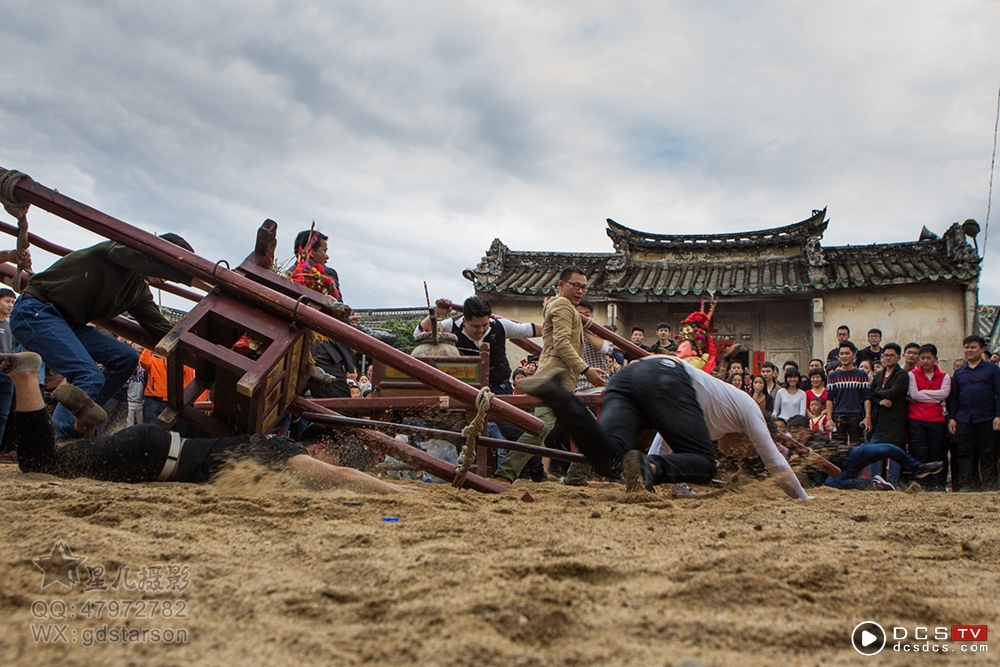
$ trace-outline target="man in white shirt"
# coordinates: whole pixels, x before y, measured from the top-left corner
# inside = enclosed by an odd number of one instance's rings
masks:
[[[489,343],[490,361],[489,384],[494,394],[513,394],[513,389],[510,381],[512,372],[506,353],[506,340],[532,338],[541,335],[542,326],[532,323],[520,323],[501,318],[491,319],[492,313],[490,303],[481,297],[471,296],[462,305],[462,317],[446,318],[456,308],[449,299],[439,299],[436,303],[436,313],[440,330],[446,333],[454,333],[458,339],[457,346],[463,354],[478,355],[483,343]],[[414,335],[432,329],[429,315],[415,328]]]
[[[778,485],[791,497],[801,499],[809,498],[771,438],[760,410],[749,395],[675,358],[654,355],[626,367],[611,378],[604,395],[599,424],[579,401],[560,387],[558,377],[541,378],[522,386],[526,393],[538,396],[550,406],[581,452],[585,454],[600,474],[614,478],[623,468],[628,491],[643,487],[651,491],[655,484],[683,482],[706,483],[717,473],[712,441],[730,433],[746,433]],[[660,455],[660,445],[655,441],[648,457],[634,447],[638,432],[648,428],[655,429],[672,450],[672,454]]]

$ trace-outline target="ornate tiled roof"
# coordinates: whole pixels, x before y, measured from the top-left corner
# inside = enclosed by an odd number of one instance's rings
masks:
[[[978,315],[978,333],[987,339],[987,346],[989,350],[997,350],[1000,346],[1000,306],[992,305],[980,305]]]
[[[915,242],[822,248],[820,240],[828,224],[825,210],[816,210],[808,219],[788,226],[751,232],[710,235],[667,235],[635,231],[609,219],[607,233],[614,243],[615,253],[557,253],[512,251],[497,238],[477,267],[462,274],[474,283],[476,291],[510,294],[553,294],[560,269],[573,263],[587,270],[592,294],[649,294],[660,296],[720,294],[724,295],[760,295],[935,281],[969,282],[978,275],[980,258],[966,239],[966,230],[977,232],[979,228],[953,224],[942,238],[929,238]]]

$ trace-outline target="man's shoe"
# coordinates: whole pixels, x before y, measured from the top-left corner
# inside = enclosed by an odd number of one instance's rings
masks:
[[[879,475],[872,476],[873,483],[876,490],[893,491],[895,490],[895,487],[890,483]]]
[[[542,469],[540,470],[536,470],[531,472],[527,477],[534,483],[539,483],[548,481],[548,474]]]
[[[565,390],[562,383],[564,378],[564,371],[558,370],[550,374],[542,375],[536,374],[521,381],[519,386],[524,393],[533,396],[544,399],[550,397],[558,396],[561,392]]]
[[[924,478],[930,475],[935,474],[943,470],[945,464],[941,461],[932,461],[920,465],[914,473],[914,477],[918,479]]]
[[[696,497],[700,495],[691,489],[688,485],[689,484],[681,482],[683,483],[669,484],[673,496],[677,498]]]
[[[655,493],[655,485],[652,471],[647,455],[639,450],[633,449],[626,453],[622,460],[623,474],[627,492],[637,492],[642,488]]]

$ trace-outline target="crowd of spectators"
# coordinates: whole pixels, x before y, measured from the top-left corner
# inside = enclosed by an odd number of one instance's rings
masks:
[[[808,419],[810,429],[828,435],[831,440],[847,450],[865,443],[893,444],[922,462],[942,461],[947,465],[940,472],[918,481],[927,490],[977,491],[998,489],[998,448],[996,444],[1000,422],[1000,353],[988,351],[984,337],[973,335],[963,340],[964,358],[956,361],[949,374],[938,366],[938,349],[934,343],[882,343],[882,332],[874,327],[867,332],[867,345],[859,349],[850,339],[851,331],[845,324],[837,330],[837,346],[829,351],[826,359],[811,359],[807,369],[800,369],[796,361],[784,361],[780,375],[774,361],[763,362],[757,375],[747,374],[741,363],[733,362],[722,378],[751,395],[765,416],[773,419],[782,431],[793,418]],[[869,474],[882,476],[892,485],[900,483],[901,471],[897,464],[889,462],[870,467]]]
[[[931,342],[883,343],[880,329],[869,329],[866,346],[855,346],[848,326],[837,329],[837,344],[824,359],[810,359],[807,369],[788,359],[780,367],[771,359],[751,369],[735,358],[722,358],[714,372],[721,380],[748,394],[761,413],[782,432],[795,423],[822,434],[846,451],[870,443],[894,445],[922,463],[944,462],[943,469],[918,481],[927,490],[979,491],[999,489],[997,433],[1000,428],[1000,351],[990,353],[982,336],[972,335],[963,340],[964,358],[947,372],[939,367],[937,347]],[[73,254],[34,277],[19,301],[10,289],[0,289],[0,354],[26,349],[40,353],[49,376],[39,375],[39,385],[57,385],[66,378],[101,406],[115,400],[123,406],[125,425],[156,424],[167,398],[165,360],[152,352],[99,331],[89,324],[128,311],[148,333],[163,335],[171,328],[153,302],[143,276],[155,276],[192,284],[191,278],[151,258],[109,241]],[[560,293],[546,308],[545,323],[520,323],[493,316],[488,301],[472,296],[459,307],[446,300],[437,302],[437,323],[445,331],[455,335],[462,353],[477,354],[485,343],[490,345],[489,385],[495,394],[520,393],[518,385],[538,369],[539,358],[529,355],[513,370],[507,360],[506,341],[541,337],[558,350],[552,355],[571,378],[576,393],[599,390],[619,369],[638,360],[591,333],[584,324],[593,316],[594,307],[586,298],[586,276],[575,266],[559,282]],[[358,355],[341,343],[318,336],[310,349],[315,375],[308,391],[318,397],[359,398],[368,395],[373,385],[358,368]],[[288,277],[324,294],[328,310],[352,326],[363,328],[343,303],[337,273],[328,267],[327,236],[308,229],[295,239],[296,262]],[[504,424],[490,424],[490,436],[562,448],[569,444],[552,416],[542,409],[535,412],[547,425],[538,439]],[[678,354],[678,343],[668,322],[660,322],[651,345],[646,346],[646,332],[638,325],[630,331],[631,342],[652,353]],[[512,477],[523,474],[537,480],[549,478],[537,459],[516,452],[503,464]],[[91,435],[74,415],[60,406],[52,416],[57,438]],[[0,373],[0,442],[15,393],[10,378]],[[888,460],[872,466],[868,474],[893,486],[904,479],[899,465]],[[191,247],[177,235],[163,236],[186,250]],[[585,483],[590,469],[581,465],[577,483]],[[430,327],[430,317],[419,324],[416,333]],[[185,369],[185,385],[193,379],[194,370]]]

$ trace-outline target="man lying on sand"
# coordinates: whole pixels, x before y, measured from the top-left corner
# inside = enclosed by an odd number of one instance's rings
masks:
[[[98,480],[131,483],[153,481],[205,482],[222,469],[229,460],[247,458],[271,468],[286,467],[311,485],[326,487],[348,487],[356,490],[382,493],[411,492],[415,490],[379,480],[355,469],[335,466],[312,457],[324,447],[318,444],[305,447],[285,437],[246,435],[225,438],[207,438],[187,439],[152,424],[133,425],[110,436],[72,440],[56,447],[53,426],[37,383],[37,374],[41,359],[33,352],[0,355],[0,371],[9,374],[16,387],[16,411],[7,426],[14,429],[18,463],[22,472],[41,472],[67,478],[86,477]],[[54,396],[83,424],[105,421],[104,411],[74,385],[64,384]]]
[[[713,442],[728,433],[747,433],[777,484],[790,496],[797,499],[809,499],[771,438],[761,411],[749,395],[675,357],[653,355],[628,365],[611,378],[603,395],[600,424],[581,402],[562,387],[560,374],[525,379],[520,385],[526,393],[538,397],[549,406],[579,449],[592,463],[599,474],[613,478],[624,470],[627,491],[644,487],[651,492],[656,484],[684,482],[707,483],[717,473]],[[673,450],[673,454],[661,455],[656,440],[648,457],[634,446],[639,431],[653,428]]]
[[[849,448],[839,446],[820,431],[811,431],[806,417],[796,416],[789,419],[788,424],[790,435],[800,442],[809,443],[813,450],[839,465],[843,471],[837,476],[830,475],[825,479],[825,486],[846,490],[895,490],[894,486],[878,475],[866,480],[860,477],[863,470],[871,464],[883,461],[888,458],[911,470],[914,478],[921,479],[941,471],[945,464],[941,461],[923,463],[895,445],[874,443],[859,445]]]

